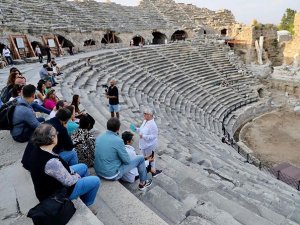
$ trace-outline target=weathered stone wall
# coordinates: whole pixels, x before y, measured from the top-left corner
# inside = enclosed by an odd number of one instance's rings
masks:
[[[260,36],[264,36],[264,43],[263,47],[265,51],[263,57],[264,63],[268,60],[272,61],[273,66],[277,66],[282,65],[283,61],[283,56],[282,52],[283,50],[278,43],[277,36],[277,30],[275,26],[269,25],[259,25],[255,26],[245,26],[241,27],[237,26],[232,29],[232,33],[231,35],[235,40],[239,40],[244,41],[243,44],[238,44],[234,47],[236,51],[248,65],[252,62],[257,62],[257,57],[255,47],[255,40],[259,40]]]
[[[281,91],[286,92],[290,95],[292,95],[299,98],[300,96],[300,84],[298,82],[288,81],[281,80],[271,79],[268,84],[268,87],[272,89],[280,90]]]
[[[295,16],[294,27],[295,33],[292,41],[286,43],[284,50],[284,63],[288,65],[293,64],[295,59],[296,60],[298,61],[298,65],[300,65],[300,10]]]

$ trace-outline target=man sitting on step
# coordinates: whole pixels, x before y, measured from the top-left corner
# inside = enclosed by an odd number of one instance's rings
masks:
[[[110,180],[117,180],[122,179],[123,175],[127,173],[134,168],[138,168],[138,172],[140,181],[138,188],[141,190],[147,189],[146,188],[151,185],[152,181],[147,179],[147,173],[145,165],[145,161],[143,156],[138,156],[131,161],[127,152],[123,141],[118,134],[121,124],[118,118],[113,117],[108,120],[107,125],[107,131],[103,134],[97,137],[96,141],[95,160],[94,167],[97,175],[105,179]]]

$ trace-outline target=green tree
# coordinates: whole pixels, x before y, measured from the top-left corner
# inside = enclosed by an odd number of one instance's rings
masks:
[[[294,34],[294,20],[296,12],[296,10],[293,10],[289,8],[287,8],[281,20],[281,22],[278,28],[280,29],[278,30],[287,30],[293,34]]]

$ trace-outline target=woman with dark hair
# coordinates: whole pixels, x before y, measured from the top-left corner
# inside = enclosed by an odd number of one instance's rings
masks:
[[[93,123],[88,115],[82,115],[82,116],[79,122],[79,129],[78,129],[73,133],[71,137],[73,141],[77,154],[79,162],[84,163],[89,167],[92,167],[94,164],[95,143],[95,139],[94,135],[89,132],[90,128]]]
[[[43,105],[44,103],[44,101],[46,97],[45,88],[46,90],[45,81],[43,80],[39,80],[38,85],[37,83],[36,97],[35,101],[40,105]]]
[[[80,118],[81,116],[85,114],[83,109],[83,111],[80,111],[79,107],[80,103],[80,96],[76,94],[74,95],[73,96],[73,97],[71,105],[74,105],[75,109],[75,114],[76,118]]]
[[[58,141],[56,128],[48,124],[41,124],[33,133],[31,141],[36,148],[32,152],[30,159],[30,171],[35,191],[37,198],[41,201],[51,196],[61,189],[65,187],[67,188],[67,194],[69,199],[72,200],[80,197],[87,206],[90,206],[94,203],[96,195],[100,185],[100,179],[96,176],[88,176],[88,167],[84,164],[79,164],[69,167],[66,162],[55,153],[53,151]]]

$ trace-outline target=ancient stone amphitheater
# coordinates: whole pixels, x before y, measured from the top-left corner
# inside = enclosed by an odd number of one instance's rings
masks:
[[[84,40],[92,39],[96,41],[96,46],[101,47],[101,38],[108,30],[116,32],[120,42],[114,45],[114,49],[99,50],[58,59],[63,68],[65,74],[57,88],[58,96],[69,101],[74,93],[80,94],[83,107],[96,119],[96,126],[100,133],[104,131],[109,114],[102,84],[106,84],[113,77],[117,79],[120,92],[122,130],[128,129],[130,123],[141,123],[143,106],[152,106],[156,112],[156,119],[159,129],[158,167],[163,169],[163,174],[154,179],[153,185],[145,192],[138,191],[135,184],[130,185],[104,181],[97,197],[98,215],[94,216],[80,201],[76,201],[77,212],[69,224],[103,224],[107,225],[130,224],[146,224],[261,225],[291,225],[300,224],[300,197],[297,190],[278,180],[270,174],[259,169],[250,155],[243,151],[238,152],[233,147],[220,142],[225,130],[231,135],[246,121],[262,113],[271,110],[269,104],[259,97],[257,90],[263,86],[247,69],[245,65],[231,52],[229,47],[216,39],[202,36],[203,32],[218,34],[225,29],[229,30],[235,22],[232,14],[226,10],[215,12],[190,5],[178,4],[171,0],[142,0],[139,7],[127,7],[111,3],[100,3],[93,1],[43,1],[31,0],[23,1],[15,0],[7,1],[1,0],[2,36],[12,33],[26,33],[33,40],[38,40],[38,35],[53,33],[63,36],[82,50]],[[21,168],[19,161],[24,145],[14,143],[6,132],[0,131],[1,154],[15,154],[16,148],[20,151],[10,163],[1,161],[0,206],[1,224],[31,224],[26,215],[27,211],[36,204],[33,187],[28,173]],[[129,41],[137,34],[142,35],[145,40],[154,39],[153,32],[162,32],[169,41],[176,30],[186,30],[187,40],[161,45],[149,45],[142,47],[120,47],[129,45]],[[38,63],[19,67],[26,73],[29,82],[35,84],[38,79]],[[8,69],[0,73],[1,81],[5,80]],[[86,58],[91,58],[91,66],[86,66]],[[225,78],[231,85],[221,85]]]

